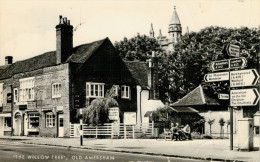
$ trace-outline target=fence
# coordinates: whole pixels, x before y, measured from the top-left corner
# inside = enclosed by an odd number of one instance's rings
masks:
[[[122,124],[105,123],[107,124],[94,126],[83,124],[83,136],[95,136],[97,139],[99,135],[100,136],[109,136],[112,138],[115,136],[120,136],[125,138],[135,138],[139,135],[153,135],[154,133],[154,123],[141,124],[137,125],[127,125],[120,123]],[[80,129],[80,124],[70,124],[70,137],[79,137],[80,135],[79,131]]]

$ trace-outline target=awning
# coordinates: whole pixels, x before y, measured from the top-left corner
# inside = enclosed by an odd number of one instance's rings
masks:
[[[209,105],[220,105],[218,101],[217,100],[210,97],[205,94],[202,86],[200,84],[199,86],[185,96],[183,98],[172,104],[169,106],[176,107],[181,107],[192,106]]]
[[[5,114],[0,114],[0,117],[11,117],[11,113],[3,113]]]
[[[178,113],[197,113],[200,112],[191,107],[170,107],[172,110]]]

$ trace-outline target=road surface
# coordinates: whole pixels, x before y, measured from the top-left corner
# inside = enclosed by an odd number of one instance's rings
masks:
[[[73,162],[90,161],[119,162],[129,162],[129,161],[133,162],[138,161],[155,162],[159,161],[170,162],[183,162],[202,161],[200,160],[187,159],[170,157],[160,156],[145,155],[139,154],[123,153],[117,152],[103,151],[95,150],[81,149],[65,147],[60,147],[40,145],[33,145],[20,143],[19,141],[9,140],[0,140],[0,162],[39,162],[43,161],[58,162],[64,161]]]

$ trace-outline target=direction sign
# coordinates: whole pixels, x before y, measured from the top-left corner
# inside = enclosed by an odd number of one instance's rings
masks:
[[[230,74],[230,87],[237,87],[252,86],[256,85],[257,82],[259,78],[259,76],[256,70],[254,69],[246,69],[248,70],[231,71]]]
[[[215,61],[211,63],[211,67],[210,65],[212,71],[224,70],[228,70],[229,68],[229,60],[222,60],[218,61]]]
[[[224,81],[229,80],[229,72],[217,72],[219,73],[215,73],[205,74],[204,78],[205,82],[211,82],[220,81]]]
[[[224,100],[228,100],[229,98],[229,94],[227,94],[219,93],[218,96],[219,99]]]
[[[259,93],[256,88],[252,89],[243,89],[231,90],[230,93],[230,105],[233,106],[252,106],[256,105],[259,101]]]
[[[226,50],[228,55],[231,56],[235,57],[239,57],[240,49],[240,47],[236,45],[230,44],[226,46]]]
[[[242,68],[246,67],[247,63],[247,61],[244,57],[240,57],[240,58],[227,59],[225,60],[215,61],[211,62],[211,63],[210,67],[212,71],[228,70],[231,69]]]
[[[234,58],[229,60],[229,68],[232,69],[238,68],[242,68],[246,67],[247,63],[247,62],[246,58],[242,57],[238,58]]]

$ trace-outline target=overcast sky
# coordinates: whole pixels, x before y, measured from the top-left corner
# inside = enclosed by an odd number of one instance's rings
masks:
[[[0,0],[0,65],[4,65],[4,57],[8,55],[14,56],[14,61],[26,59],[46,52],[55,50],[56,46],[55,27],[58,23],[59,19],[59,15],[62,15],[70,20],[72,24],[75,28],[80,22],[84,24],[79,26],[74,33],[74,46],[109,37],[112,42],[119,41],[125,37],[129,38],[135,36],[137,33],[149,35],[150,24],[153,23],[156,37],[160,28],[164,35],[168,36],[168,26],[173,10],[173,6],[176,6],[183,30],[184,35],[188,26],[190,31],[198,31],[208,26],[237,27],[246,26],[251,28],[260,26],[260,0],[83,0],[85,1],[75,0],[71,1],[67,0]]]

